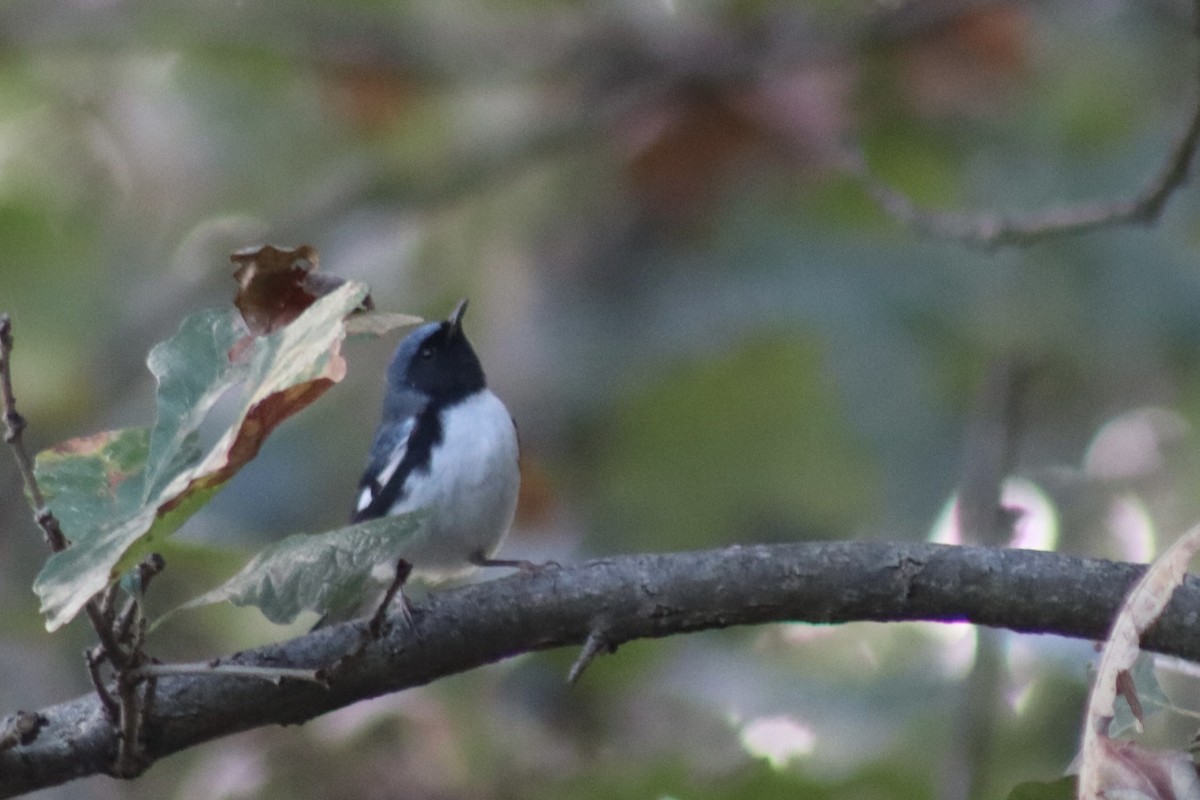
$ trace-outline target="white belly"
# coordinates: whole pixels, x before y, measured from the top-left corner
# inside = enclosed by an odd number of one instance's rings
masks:
[[[505,405],[488,389],[443,413],[443,435],[441,444],[434,449],[428,475],[418,473],[409,482],[410,491],[390,509],[392,514],[425,509],[429,515],[404,555],[417,571],[437,578],[471,570],[470,558],[477,553],[487,558],[497,550],[513,521],[519,488],[518,445],[515,427]]]

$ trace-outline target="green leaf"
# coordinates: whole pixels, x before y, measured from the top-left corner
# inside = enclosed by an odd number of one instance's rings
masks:
[[[170,612],[228,601],[240,606],[255,605],[274,624],[290,624],[301,612],[310,611],[338,616],[357,608],[373,588],[386,586],[394,577],[395,566],[422,525],[424,512],[379,518],[321,534],[296,534],[283,539],[260,552],[236,575],[220,587],[188,602]]]
[[[36,477],[49,506],[70,538],[96,520],[117,517],[138,505],[142,492],[142,471],[148,452],[150,432],[147,428],[127,428],[70,440],[38,454],[35,466]]]
[[[157,407],[157,422],[152,434],[146,468],[145,499],[162,489],[162,484],[199,456],[198,450],[184,446],[190,438],[194,442],[197,429],[211,408],[223,394],[246,375],[243,362],[231,363],[228,354],[244,332],[235,324],[231,310],[211,309],[191,315],[184,320],[177,335],[153,348],[146,363],[158,382]]]
[[[339,348],[345,336],[345,318],[360,304],[368,289],[361,283],[349,282],[318,300],[293,322],[268,336],[247,339],[234,311],[202,311],[185,320],[176,336],[153,349],[148,362],[159,383],[157,422],[152,430],[117,431],[73,441],[38,455],[37,472],[53,489],[49,505],[60,518],[73,546],[51,557],[33,584],[51,632],[71,620],[88,601],[164,537],[174,532],[255,455],[270,432],[285,419],[301,410],[345,376],[345,363]],[[235,421],[203,456],[197,445],[198,427],[223,393],[242,382],[242,401]]]

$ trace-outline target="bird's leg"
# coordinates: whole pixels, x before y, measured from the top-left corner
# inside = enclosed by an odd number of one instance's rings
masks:
[[[409,628],[413,625],[412,611],[407,598],[402,591],[403,586],[413,569],[411,564],[403,558],[397,561],[395,576],[369,620],[365,629],[361,629],[351,647],[328,668],[317,671],[317,677],[322,680],[328,680],[329,676],[338,672],[355,659],[372,643],[382,638],[388,608],[398,594],[401,602],[400,614]],[[321,620],[313,630],[324,626],[325,621]]]
[[[381,637],[387,610],[394,598],[398,595],[400,599],[400,612],[407,626],[411,627],[413,623],[412,611],[407,597],[403,591],[403,587],[413,569],[412,564],[402,558],[397,562],[395,575],[369,622],[367,630],[372,640],[376,640]]]

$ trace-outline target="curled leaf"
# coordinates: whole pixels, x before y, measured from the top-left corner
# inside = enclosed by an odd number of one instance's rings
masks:
[[[1200,546],[1200,525],[1188,531],[1155,561],[1129,592],[1114,623],[1104,649],[1088,708],[1088,722],[1098,730],[1107,730],[1107,721],[1112,719],[1118,688],[1118,676],[1123,671],[1132,670],[1140,652],[1140,637],[1161,615],[1176,588],[1182,583],[1187,564]]]
[[[234,303],[252,334],[259,336],[273,332],[294,320],[318,298],[330,293],[346,282],[344,278],[315,272],[320,264],[317,249],[307,244],[290,250],[266,245],[260,247],[240,250],[231,255],[231,261],[239,265],[233,275],[239,286]],[[373,310],[373,304],[368,295],[363,301],[364,310]]]
[[[203,311],[185,320],[175,337],[152,350],[150,365],[159,381],[159,414],[154,428],[104,434],[38,455],[38,479],[46,481],[50,507],[60,518],[73,545],[51,557],[33,584],[51,631],[71,620],[89,599],[204,505],[241,467],[255,456],[267,436],[285,419],[303,409],[345,376],[346,364],[339,350],[345,335],[345,317],[359,307],[367,291],[362,283],[348,282],[316,302],[289,325],[269,335],[253,339],[242,360],[230,361],[226,350],[242,333],[233,311]],[[235,421],[206,453],[198,447],[198,428],[218,398],[238,383],[243,395]]]
[[[1200,525],[1188,531],[1154,562],[1127,595],[1106,642],[1088,704],[1081,753],[1078,790],[1081,800],[1099,800],[1104,797],[1127,796],[1137,796],[1140,791],[1147,797],[1200,799],[1200,785],[1192,768],[1189,783],[1180,766],[1187,757],[1181,752],[1155,752],[1108,736],[1108,731],[1115,714],[1116,699],[1119,691],[1133,707],[1141,705],[1132,681],[1121,677],[1131,675],[1139,658],[1141,636],[1161,616],[1175,590],[1183,581],[1187,565],[1200,546]],[[1151,791],[1145,787],[1160,787]]]

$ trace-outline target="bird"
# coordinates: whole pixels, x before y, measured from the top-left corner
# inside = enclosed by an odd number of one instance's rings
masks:
[[[411,331],[398,346],[387,369],[382,413],[350,519],[354,522],[424,510],[423,522],[404,550],[404,559],[415,573],[434,580],[460,575],[480,567],[528,568],[529,561],[493,559],[514,520],[520,482],[519,445],[516,425],[506,406],[487,384],[482,365],[462,327],[468,300],[461,300],[446,320],[427,323]]]

